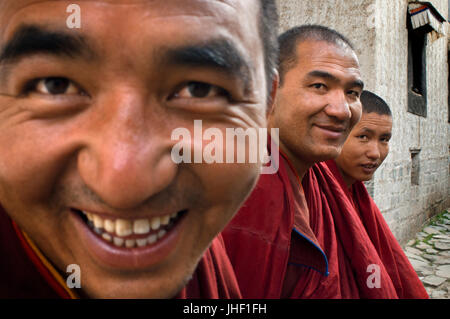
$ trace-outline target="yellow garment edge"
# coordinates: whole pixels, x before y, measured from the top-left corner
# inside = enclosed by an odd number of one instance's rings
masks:
[[[71,299],[79,299],[79,298],[72,290],[67,287],[66,283],[63,278],[47,259],[40,251],[37,247],[25,232],[21,231],[25,238],[27,242],[41,261],[50,272],[56,280],[64,289],[69,295]]]

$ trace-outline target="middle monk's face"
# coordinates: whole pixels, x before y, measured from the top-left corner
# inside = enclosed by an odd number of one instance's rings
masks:
[[[8,66],[6,80],[1,87],[0,111],[0,201],[12,217],[63,274],[70,263],[80,265],[82,290],[91,297],[172,297],[184,286],[210,242],[227,224],[256,183],[260,170],[260,163],[236,164],[176,164],[171,156],[172,147],[179,141],[171,139],[174,129],[185,128],[194,133],[194,120],[202,120],[203,129],[216,128],[225,135],[226,128],[254,128],[266,126],[266,88],[262,44],[259,36],[257,14],[259,10],[257,1],[224,2],[220,1],[166,0],[162,1],[80,1],[82,24],[80,29],[69,29],[66,25],[68,1],[20,1],[25,5],[9,8],[8,16],[3,16],[1,40],[4,45],[17,34],[44,39],[72,39],[73,51],[62,48],[56,53],[41,47],[45,44],[34,44],[40,53],[26,52]]]
[[[296,159],[309,164],[337,157],[350,131],[359,120],[361,115],[361,105],[359,97],[362,91],[362,84],[358,60],[355,54],[350,48],[321,41],[308,40],[298,44],[296,53],[297,60],[294,66],[286,72],[277,96],[276,103],[271,119],[271,126],[280,128],[280,140],[286,151]]]

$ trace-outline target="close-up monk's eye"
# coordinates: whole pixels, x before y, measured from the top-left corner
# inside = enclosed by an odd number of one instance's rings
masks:
[[[206,83],[193,81],[189,82],[181,88],[181,90],[174,96],[180,98],[205,98],[219,96],[226,96],[228,95],[227,91],[217,86]]]
[[[50,77],[46,78],[36,79],[27,84],[24,91],[25,94],[35,93],[52,95],[75,94],[82,94],[82,90],[74,83],[70,80],[66,78],[60,77]]]
[[[318,89],[326,88],[326,85],[322,83],[315,83],[311,85],[313,88]]]
[[[360,93],[359,92],[354,90],[350,90],[349,92],[348,90],[348,94],[353,96],[357,98],[361,97],[360,96]]]
[[[368,140],[368,136],[364,134],[360,135],[358,135],[357,138],[361,140],[366,141]]]

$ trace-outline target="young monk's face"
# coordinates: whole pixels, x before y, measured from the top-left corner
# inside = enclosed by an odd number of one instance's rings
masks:
[[[289,157],[309,164],[337,157],[351,129],[359,120],[361,113],[361,106],[359,97],[362,91],[362,84],[358,60],[353,50],[343,45],[339,46],[321,41],[308,40],[299,44],[297,48],[297,60],[295,65],[287,71],[278,92],[274,110],[270,117],[270,125],[280,129],[280,138],[282,147]]]
[[[66,8],[74,1],[2,1],[0,8],[0,47],[3,51],[0,65],[0,202],[8,213],[65,276],[68,264],[80,265],[82,291],[90,297],[172,297],[186,284],[202,255],[213,239],[227,224],[256,183],[261,164],[175,164],[170,152],[179,139],[170,139],[175,128],[186,128],[193,134],[194,120],[202,120],[203,129],[217,128],[225,135],[226,128],[248,128],[265,127],[266,99],[263,47],[258,32],[259,1],[241,1],[195,0],[77,1],[81,8],[81,28],[68,28]]]
[[[340,155],[336,160],[342,174],[348,187],[356,181],[367,181],[371,179],[376,170],[383,162],[387,156],[389,151],[389,142],[392,132],[392,117],[388,115],[381,115],[373,112],[371,113],[363,113],[360,121],[351,132],[344,146]]]

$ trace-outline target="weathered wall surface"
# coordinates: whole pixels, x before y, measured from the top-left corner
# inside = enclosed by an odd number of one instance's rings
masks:
[[[407,7],[407,1],[393,1],[377,0],[378,10],[376,28],[375,73],[377,79],[374,91],[386,99],[394,111],[394,128],[390,154],[386,162],[375,176],[375,199],[397,237],[404,242],[430,217],[449,204],[448,125],[448,92],[447,37],[432,42],[428,40],[426,53],[427,69],[427,118],[421,117],[407,112],[407,57],[408,33],[405,26]],[[411,148],[420,149],[420,164],[419,185],[411,185]],[[447,1],[433,1],[433,5],[443,14],[447,14]]]
[[[374,29],[367,26],[371,22],[367,18],[373,14],[375,8],[370,6],[375,2],[372,0],[315,0],[311,1],[305,0],[277,0],[277,4],[280,17],[280,33],[296,25],[307,24],[321,24],[333,28],[349,38],[354,45],[359,58],[363,74],[372,74],[371,68],[374,64],[374,60],[375,38],[376,34]],[[367,85],[371,86],[375,85],[375,79],[366,76],[364,79]]]
[[[446,36],[432,42],[428,41],[426,50],[427,70],[427,108],[428,114],[426,118],[407,112],[408,97],[407,92],[408,34],[406,26],[408,0],[313,0],[277,0],[280,16],[281,32],[293,26],[308,23],[322,24],[335,29],[349,38],[354,44],[359,57],[366,88],[376,93],[385,99],[393,111],[394,125],[389,155],[385,162],[375,174],[374,185],[374,198],[395,235],[401,242],[405,242],[416,232],[427,219],[439,211],[450,206],[450,158],[449,154],[450,136],[450,126],[448,122],[448,79],[447,50],[448,40]],[[413,147],[420,149],[420,166],[419,185],[411,185],[411,156],[410,151]],[[433,5],[447,19],[448,5],[447,0],[434,0]]]

